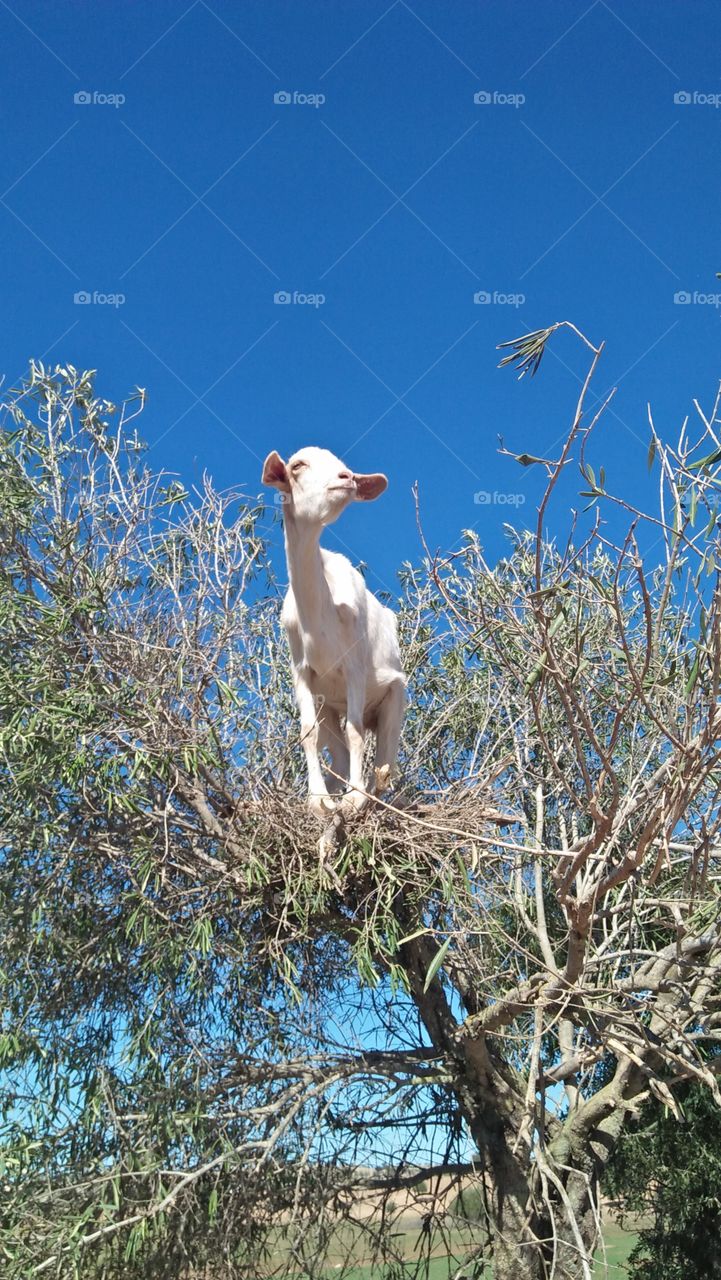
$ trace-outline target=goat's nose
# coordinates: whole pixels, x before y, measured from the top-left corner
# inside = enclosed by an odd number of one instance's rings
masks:
[[[345,469],[338,472],[338,478],[342,480],[347,482],[352,481],[353,477],[352,473],[349,470]]]

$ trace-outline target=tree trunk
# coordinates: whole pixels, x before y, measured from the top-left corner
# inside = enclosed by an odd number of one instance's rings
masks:
[[[493,1264],[492,1273],[494,1280],[550,1280],[584,1280],[591,1275],[595,1228],[594,1216],[589,1205],[585,1212],[576,1210],[576,1223],[581,1239],[580,1246],[562,1203],[558,1203],[556,1213],[552,1216],[545,1208],[540,1212],[530,1212],[516,1200],[505,1198],[502,1216],[490,1223],[493,1245]]]
[[[453,1090],[476,1145],[487,1188],[486,1212],[495,1280],[590,1280],[599,1219],[594,1209],[600,1177],[621,1132],[629,1097],[640,1087],[629,1063],[619,1067],[613,1081],[562,1125],[547,1148],[534,1146],[532,1154],[527,1126],[526,1081],[518,1078],[512,1065],[496,1052],[490,1036],[460,1034],[439,981],[424,982],[435,952],[425,939],[416,939],[403,947],[410,990],[431,1040],[452,1065],[455,1077]]]

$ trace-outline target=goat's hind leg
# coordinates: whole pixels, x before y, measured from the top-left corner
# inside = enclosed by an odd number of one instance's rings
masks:
[[[362,811],[368,803],[363,771],[365,735],[364,720],[364,685],[361,681],[349,682],[347,692],[347,711],[345,725],[345,736],[349,757],[348,789],[341,803],[341,808],[345,816],[350,817]]]
[[[324,774],[329,794],[334,795],[345,791],[349,774],[349,751],[341,727],[338,713],[325,705],[319,715],[319,749],[327,749],[330,759],[330,770],[325,770]]]
[[[318,746],[321,753],[326,750],[330,758],[330,768],[326,765],[323,772],[330,798],[325,804],[333,804],[334,811],[320,839],[318,847],[321,864],[339,888],[340,884],[329,860],[337,849],[342,838],[343,824],[342,810],[338,807],[336,798],[345,789],[349,772],[349,755],[338,714],[335,710],[324,705],[318,716]]]

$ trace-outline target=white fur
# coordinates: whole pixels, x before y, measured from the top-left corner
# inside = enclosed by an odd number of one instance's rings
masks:
[[[383,475],[354,475],[330,451],[310,446],[295,453],[286,464],[277,453],[271,453],[264,464],[263,481],[283,492],[285,544],[290,584],[280,617],[289,639],[295,688],[308,771],[309,807],[320,818],[335,806],[330,796],[350,787],[341,804],[346,812],[360,810],[366,802],[363,772],[364,738],[368,729],[376,732],[376,786],[386,785],[396,760],[405,702],[405,678],[401,664],[395,617],[366,587],[362,577],[345,556],[319,547],[321,530],[336,519],[352,500],[372,500],[388,486]],[[323,747],[329,752],[332,773],[325,773],[320,760]]]

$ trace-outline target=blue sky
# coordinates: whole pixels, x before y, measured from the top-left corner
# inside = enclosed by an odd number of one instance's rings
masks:
[[[149,391],[142,429],[155,461],[193,482],[207,468],[219,485],[238,484],[257,494],[262,457],[313,443],[332,448],[356,470],[386,470],[391,488],[373,508],[355,508],[325,538],[371,566],[371,585],[392,588],[397,565],[420,555],[410,486],[417,480],[429,544],[452,549],[464,527],[477,527],[491,559],[500,552],[504,519],[532,520],[541,477],[497,456],[497,434],[516,449],[551,454],[571,415],[586,357],[569,337],[561,337],[533,383],[497,369],[496,343],[558,319],[571,319],[607,350],[596,391],[618,384],[617,398],[593,452],[613,483],[637,497],[646,481],[647,400],[662,436],[673,436],[696,396],[708,406],[718,381],[720,321],[719,165],[721,8],[708,0],[554,4],[411,0],[302,3],[285,0],[154,0],[153,4],[0,0],[4,114],[0,252],[6,320],[0,369],[13,384],[32,357],[98,368],[100,393],[117,399],[138,383]]]

